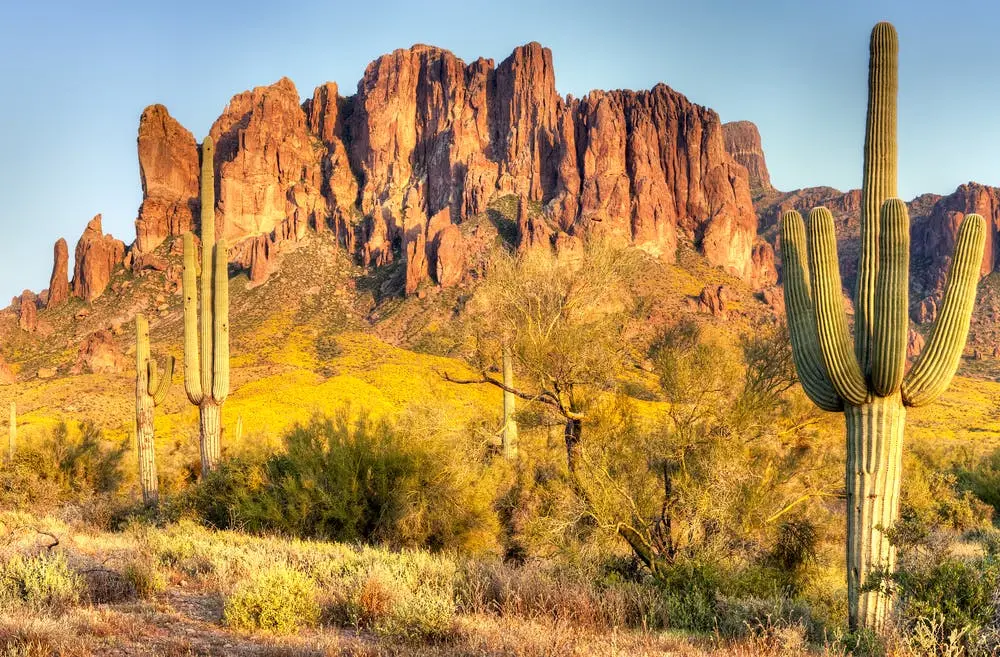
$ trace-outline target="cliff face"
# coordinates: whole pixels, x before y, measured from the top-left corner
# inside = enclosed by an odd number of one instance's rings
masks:
[[[152,105],[143,112],[140,119],[137,143],[143,199],[136,222],[136,250],[141,253],[152,251],[170,235],[178,235],[191,230],[193,217],[198,207],[199,181],[199,159],[197,146],[192,133],[181,126],[162,105]]]
[[[723,124],[723,131],[726,149],[733,157],[735,161],[747,169],[752,190],[760,192],[765,192],[773,189],[766,163],[760,135],[756,125],[749,121],[737,121]]]
[[[76,247],[74,274],[71,285],[72,294],[89,302],[101,295],[109,283],[113,269],[124,260],[125,244],[102,231],[102,215],[96,215],[88,224]]]
[[[753,282],[770,277],[754,268],[769,259],[753,252],[757,226],[746,169],[726,152],[722,126],[715,112],[692,103],[663,84],[648,91],[593,92],[580,100],[558,96],[550,51],[535,42],[518,48],[498,66],[483,58],[467,64],[446,50],[420,45],[383,56],[368,66],[354,96],[343,97],[334,83],[323,84],[302,104],[294,84],[286,79],[235,96],[209,131],[216,141],[217,225],[233,243],[233,260],[249,269],[255,282],[265,279],[283,242],[300,238],[306,229],[331,230],[365,265],[378,266],[404,258],[408,292],[427,281],[450,286],[462,280],[463,231],[449,228],[485,211],[491,201],[510,194],[542,206],[544,216],[556,229],[548,238],[553,245],[560,235],[605,234],[671,259],[680,237],[694,242],[711,262]],[[144,197],[137,225],[136,253],[149,252],[168,236],[185,232],[196,219],[198,155],[193,138],[160,106],[150,106],[140,120],[139,151]]]

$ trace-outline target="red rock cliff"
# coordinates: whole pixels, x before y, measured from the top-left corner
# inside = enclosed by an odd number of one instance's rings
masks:
[[[368,66],[353,97],[341,97],[335,83],[322,84],[302,105],[294,84],[286,79],[236,95],[210,130],[216,142],[217,223],[234,245],[232,258],[250,269],[255,281],[263,280],[282,241],[300,238],[308,226],[335,230],[341,242],[373,267],[404,258],[408,292],[427,280],[450,286],[464,277],[463,231],[453,229],[503,195],[514,195],[540,205],[554,227],[553,242],[562,234],[603,233],[672,259],[679,239],[694,241],[710,261],[752,282],[760,279],[752,253],[757,228],[747,171],[726,152],[723,128],[717,114],[661,84],[648,91],[593,92],[582,99],[562,98],[557,94],[551,52],[534,42],[518,48],[498,66],[483,58],[467,64],[446,50],[421,45],[382,56]],[[197,184],[197,153],[193,138],[158,105],[144,112],[138,138],[145,196],[136,227],[140,253],[189,227]]]

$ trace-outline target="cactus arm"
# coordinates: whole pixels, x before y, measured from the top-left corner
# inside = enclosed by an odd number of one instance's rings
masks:
[[[213,337],[214,349],[213,378],[212,395],[216,402],[220,404],[224,402],[229,393],[229,327],[228,258],[225,239],[220,239],[217,243],[215,249],[214,294],[214,307],[213,311],[214,325],[214,333]]]
[[[871,32],[868,83],[868,103],[866,121],[862,191],[861,244],[855,299],[855,353],[864,374],[871,372],[879,262],[879,213],[884,201],[897,195],[897,101],[898,79],[898,40],[894,27],[886,22],[880,22]]]
[[[978,214],[966,215],[960,227],[956,242],[953,260],[950,268],[941,311],[932,331],[931,338],[914,366],[904,379],[902,388],[903,402],[909,406],[922,406],[934,400],[946,389],[958,366],[967,337],[972,311],[975,304],[976,292],[985,243],[986,228],[984,219]]]
[[[200,374],[199,329],[197,275],[195,269],[195,250],[192,233],[188,232],[183,235],[184,255],[184,261],[182,285],[184,300],[184,371],[185,387],[187,395],[192,404],[199,405],[204,397]]]
[[[202,159],[201,166],[200,194],[201,206],[200,210],[201,230],[201,276],[200,319],[201,353],[200,366],[201,387],[205,395],[212,395],[214,350],[213,337],[213,292],[212,277],[215,240],[214,182],[214,143],[211,137],[206,136],[203,142],[201,155]]]
[[[899,198],[891,198],[884,203],[881,210],[879,244],[879,264],[875,300],[875,328],[871,356],[871,381],[875,393],[880,396],[890,396],[898,390],[902,382],[906,364],[906,353],[909,323],[908,306],[910,236],[908,212],[905,204]]]
[[[152,383],[153,375],[156,370],[156,361],[150,358],[150,390],[156,391],[150,393],[153,398],[154,407],[160,405],[165,398],[171,385],[175,363],[174,356],[168,356],[165,369],[158,379],[155,385]]]
[[[147,392],[152,396],[161,383],[161,379],[159,374],[158,367],[155,358],[149,357],[146,362]]]
[[[808,245],[811,268],[811,283],[816,310],[817,335],[824,363],[833,387],[844,401],[853,404],[863,404],[868,396],[867,385],[852,347],[843,300],[842,288],[837,257],[836,238],[832,214],[826,208],[820,207],[810,211]]]
[[[843,409],[842,400],[833,388],[825,368],[819,346],[809,278],[805,226],[800,214],[794,211],[784,213],[781,219],[781,240],[780,244],[783,266],[784,284],[784,296],[794,360],[801,384],[808,397],[820,408],[827,411],[838,411]]]

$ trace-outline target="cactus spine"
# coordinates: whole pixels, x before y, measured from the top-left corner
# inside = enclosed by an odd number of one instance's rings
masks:
[[[12,400],[10,404],[9,423],[9,442],[8,457],[12,462],[16,451],[17,437],[16,403],[16,402]]]
[[[941,312],[928,343],[913,368],[905,375],[908,316],[909,222],[905,204],[895,197],[897,164],[896,128],[897,36],[891,23],[879,23],[872,31],[870,46],[869,91],[864,158],[862,225],[853,350],[844,309],[832,214],[823,207],[809,213],[808,228],[796,211],[782,215],[781,246],[785,274],[784,291],[795,364],[805,392],[823,410],[844,412],[846,419],[847,567],[849,620],[852,628],[882,629],[893,600],[879,591],[862,591],[867,575],[878,567],[894,569],[896,552],[884,533],[898,517],[903,434],[906,407],[929,404],[947,387],[958,365],[967,335],[985,243],[985,222],[978,214],[967,215],[959,230]]]
[[[168,357],[166,367],[162,374],[158,370],[156,360],[150,356],[148,320],[140,313],[136,318],[136,438],[140,483],[144,504],[154,504],[158,503],[158,481],[155,456],[153,424],[154,408],[164,400],[171,384],[175,361],[172,356]]]
[[[502,352],[503,383],[506,388],[503,393],[503,414],[502,447],[504,458],[509,461],[514,460],[517,456],[518,427],[514,416],[515,410],[515,395],[508,390],[514,389],[512,358],[509,346],[504,345]]]
[[[228,257],[224,239],[215,240],[214,159],[214,144],[211,137],[205,137],[201,151],[201,277],[199,294],[195,259],[196,255],[192,233],[184,234],[184,267],[183,276],[185,345],[184,352],[185,387],[190,402],[199,407],[201,464],[203,477],[216,468],[220,457],[221,406],[229,393]]]

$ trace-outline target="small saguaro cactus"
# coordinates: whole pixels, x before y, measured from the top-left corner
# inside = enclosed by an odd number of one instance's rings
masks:
[[[515,416],[515,395],[509,391],[514,389],[513,368],[510,346],[504,345],[502,349],[502,359],[503,381],[505,388],[503,392],[503,414],[502,447],[503,455],[506,460],[511,461],[517,457],[518,444],[518,428]]]
[[[16,452],[17,436],[16,401],[11,401],[10,405],[9,422],[9,441],[8,458],[12,461]]]
[[[165,398],[170,387],[175,363],[173,356],[168,357],[165,369],[161,374],[158,370],[156,361],[150,354],[148,320],[140,313],[136,318],[136,437],[140,483],[144,504],[156,504],[158,500],[158,480],[155,457],[153,422],[154,410]]]
[[[908,330],[909,222],[906,205],[896,195],[897,147],[896,138],[897,36],[891,23],[878,23],[871,34],[861,220],[861,253],[858,267],[853,348],[843,301],[833,217],[825,207],[810,211],[807,226],[796,211],[782,215],[781,246],[784,271],[784,291],[795,364],[805,393],[824,411],[843,411],[846,417],[847,575],[850,628],[882,629],[893,602],[884,591],[864,587],[868,575],[876,569],[894,570],[896,551],[886,534],[898,517],[903,435],[906,407],[929,404],[947,387],[959,363],[966,340],[984,248],[985,222],[978,214],[967,215],[959,230],[942,306],[930,339],[909,373],[905,371]]]
[[[196,267],[196,251],[192,234],[187,232],[183,237],[184,255],[183,281],[184,307],[184,363],[186,392],[191,403],[199,407],[201,465],[203,477],[215,469],[220,457],[221,407],[229,393],[229,325],[228,260],[225,239],[215,240],[214,145],[211,137],[205,137],[201,150],[201,274],[199,295]]]

